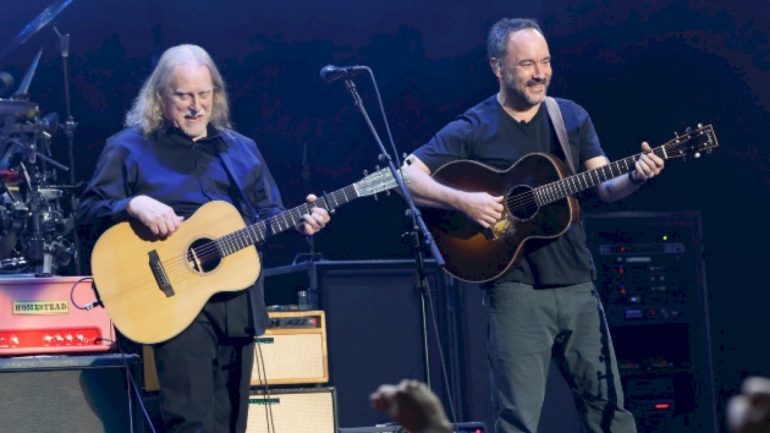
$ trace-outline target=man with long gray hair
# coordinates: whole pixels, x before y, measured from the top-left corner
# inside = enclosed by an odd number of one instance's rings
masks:
[[[171,238],[187,218],[203,205],[214,200],[226,201],[236,208],[247,223],[270,217],[283,210],[279,191],[254,141],[231,129],[227,94],[223,79],[208,53],[196,45],[178,45],[165,51],[126,116],[126,128],[108,139],[77,211],[78,223],[98,232],[119,222],[130,221],[148,230],[157,239]],[[247,290],[235,292],[220,292],[211,297],[191,324],[178,334],[153,346],[160,388],[160,409],[166,432],[243,433],[246,428],[249,386],[254,357],[254,337],[266,330],[267,318],[261,285],[257,284]],[[328,211],[314,206],[298,229],[310,236],[324,227],[329,220]],[[308,203],[316,200],[315,196],[308,195]]]

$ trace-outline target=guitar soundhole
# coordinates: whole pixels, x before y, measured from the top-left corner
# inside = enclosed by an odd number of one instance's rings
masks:
[[[186,257],[188,263],[195,271],[203,273],[209,272],[217,267],[221,261],[221,255],[217,246],[212,240],[203,238],[205,239],[198,239],[192,243],[187,251]]]
[[[521,221],[533,218],[537,213],[539,209],[537,204],[531,187],[527,185],[517,185],[506,195],[505,203],[510,214],[517,220]]]

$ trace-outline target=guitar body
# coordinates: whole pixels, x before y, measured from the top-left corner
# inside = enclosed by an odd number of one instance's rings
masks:
[[[100,298],[118,330],[132,340],[140,343],[151,344],[166,340],[180,333],[191,323],[211,296],[218,292],[243,290],[251,286],[258,278],[261,267],[256,248],[252,246],[222,257],[209,241],[246,227],[242,218],[235,208],[227,202],[215,201],[204,205],[182,224],[174,234],[165,239],[157,239],[140,223],[120,223],[107,230],[99,239],[94,248],[91,261],[92,271]],[[168,285],[164,290],[150,265],[153,256],[162,267]],[[207,252],[208,261],[201,263],[201,252]],[[189,253],[191,246],[197,248],[197,256]]]
[[[564,233],[578,217],[579,209],[577,200],[569,196],[541,207],[536,204],[530,192],[533,188],[562,179],[565,175],[565,169],[559,160],[552,156],[534,152],[523,157],[506,170],[502,171],[478,162],[466,160],[453,161],[437,169],[432,175],[435,181],[450,187],[469,192],[486,192],[494,196],[504,195],[506,204],[502,219],[493,228],[485,230],[478,224],[459,211],[426,208],[422,209],[424,218],[446,262],[446,271],[459,279],[472,282],[484,282],[492,280],[505,273],[521,255],[526,242],[535,239],[548,239],[557,237]]]

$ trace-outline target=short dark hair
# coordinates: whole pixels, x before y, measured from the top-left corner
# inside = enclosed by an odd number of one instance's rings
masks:
[[[534,29],[543,34],[538,24],[534,19],[524,18],[504,18],[494,24],[490,29],[487,40],[487,49],[488,59],[496,58],[500,59],[504,57],[506,53],[508,39],[510,34],[522,30],[530,28]]]

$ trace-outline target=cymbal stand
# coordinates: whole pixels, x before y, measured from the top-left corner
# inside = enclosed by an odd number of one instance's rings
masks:
[[[64,80],[64,87],[66,110],[67,117],[63,127],[67,142],[69,170],[69,177],[70,185],[74,187],[76,183],[76,177],[74,151],[74,140],[75,130],[77,126],[71,111],[71,101],[69,89],[70,85],[69,81],[68,66],[69,48],[70,34],[62,35],[56,26],[52,26],[54,31],[58,37],[59,41],[59,48],[61,55]],[[77,276],[81,274],[81,266],[77,250],[80,244],[77,230],[73,230],[73,239],[76,250],[75,254],[76,256],[75,264]],[[74,212],[78,205],[78,199],[75,189],[70,194],[70,204],[71,212]]]

